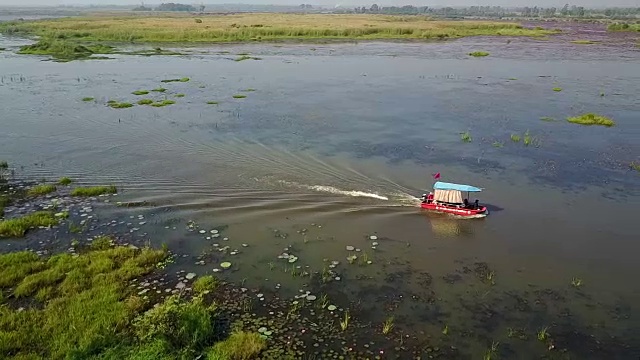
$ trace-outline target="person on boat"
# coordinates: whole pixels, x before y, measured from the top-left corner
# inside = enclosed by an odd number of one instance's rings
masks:
[[[476,199],[474,205],[475,205],[475,209],[479,209],[479,201],[480,200]]]
[[[464,208],[469,208],[469,204],[468,199],[465,198],[463,201],[464,205]]]
[[[423,203],[427,203],[427,198],[428,200],[427,194],[422,194],[421,201]]]

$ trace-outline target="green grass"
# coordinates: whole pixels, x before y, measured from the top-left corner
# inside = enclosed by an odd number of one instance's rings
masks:
[[[472,140],[472,138],[468,130],[467,132],[461,133],[461,140],[464,142],[471,142]]]
[[[52,226],[58,224],[58,220],[54,216],[53,212],[43,211],[39,211],[17,218],[7,219],[0,221],[0,237],[23,237],[29,229],[43,226],[44,227]]]
[[[157,92],[166,92],[167,89],[165,88],[160,87],[152,90],[150,91]]]
[[[242,99],[248,97],[245,95],[241,94],[240,94],[233,95],[233,98],[238,99]]]
[[[117,102],[110,102],[112,103],[108,103],[109,107],[116,109],[120,109],[129,108],[133,107],[133,104],[126,102],[119,103]]]
[[[145,95],[149,94],[149,91],[145,90],[138,90],[131,93],[134,95]]]
[[[49,184],[40,184],[42,185],[37,185],[31,188],[27,191],[27,195],[32,196],[39,196],[48,194],[52,192],[56,191],[56,186]]]
[[[113,194],[117,193],[117,188],[112,185],[110,186],[106,186],[84,187],[79,187],[72,190],[70,194],[72,196],[77,196],[88,197],[97,196],[105,194]]]
[[[151,106],[156,107],[162,107],[170,105],[177,103],[176,102],[172,100],[165,100],[151,104]]]
[[[584,125],[597,125],[609,127],[614,126],[615,122],[611,119],[605,116],[592,113],[588,113],[579,116],[566,118],[568,122],[573,123]]]
[[[266,340],[257,333],[237,332],[233,332],[228,339],[213,346],[207,353],[207,360],[249,360],[257,358],[257,356],[266,346]]]
[[[219,283],[216,278],[210,275],[206,275],[198,278],[194,281],[193,286],[193,291],[197,294],[203,294],[214,291]]]
[[[95,100],[95,98],[93,97],[86,97],[82,98],[82,101],[87,102],[89,102]]]
[[[640,32],[640,24],[636,23],[637,24],[625,23],[615,23],[617,24],[612,24],[608,26],[608,30],[611,31],[619,31],[636,32]]]
[[[190,81],[190,78],[186,77],[182,77],[184,78],[167,79],[161,80],[162,83],[179,82],[186,82]]]
[[[31,298],[37,303],[19,312],[15,307],[0,306],[0,353],[22,359],[87,359],[104,353],[106,358],[114,358],[108,355],[116,349],[131,347],[136,350],[146,349],[148,344],[130,336],[134,331],[133,322],[143,322],[146,317],[144,300],[131,294],[126,285],[128,281],[149,273],[155,269],[156,264],[166,257],[166,252],[147,248],[115,247],[103,250],[92,250],[79,255],[65,254],[54,255],[49,258],[41,258],[28,250],[0,255],[0,288],[14,287],[13,294],[16,298]],[[182,322],[180,317],[172,318],[177,334]],[[183,332],[191,337],[191,332]],[[204,332],[201,336],[212,334]]]
[[[113,48],[109,46],[97,44],[91,45],[81,45],[74,42],[64,40],[52,39],[43,39],[34,44],[23,46],[18,52],[19,54],[40,55],[48,55],[59,61],[66,61],[86,59],[90,58],[93,54],[108,54],[113,52]]]
[[[148,105],[153,104],[154,101],[150,99],[142,99],[137,102],[138,105]]]
[[[570,42],[574,44],[587,45],[594,44],[598,43],[596,41],[588,40],[574,40]]]
[[[559,87],[554,87],[552,90],[556,92],[561,92],[563,89]]]
[[[483,51],[476,51],[468,54],[469,56],[478,57],[485,57],[490,55],[490,53]]]
[[[511,134],[511,136],[510,137],[513,142],[520,142],[521,138],[521,136],[517,134]]]
[[[180,98],[185,97],[185,94],[181,93],[180,93],[173,95],[177,98]]]
[[[408,22],[406,16],[400,16],[365,14],[255,14],[233,14],[207,17],[207,30],[187,17],[151,16],[142,18],[130,16],[111,17],[105,16],[92,16],[15,22],[7,22],[0,24],[0,32],[14,35],[37,36],[47,39],[72,39],[83,42],[132,43],[239,42],[284,40],[291,39],[314,41],[324,39],[348,40],[353,39],[415,39],[419,40],[442,39],[452,39],[470,36],[544,36],[556,33],[558,31],[523,27],[521,24],[495,21],[449,21],[435,20],[426,16],[415,16]],[[256,24],[265,25],[259,27],[251,26]]]
[[[220,103],[216,101],[207,101],[206,104],[212,105],[216,105]]]

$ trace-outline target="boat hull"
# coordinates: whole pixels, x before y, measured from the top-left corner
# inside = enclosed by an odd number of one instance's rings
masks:
[[[423,209],[440,212],[452,214],[457,216],[466,217],[483,217],[488,215],[488,211],[486,207],[481,206],[477,209],[473,209],[451,206],[430,202],[428,203],[422,203],[421,208]]]

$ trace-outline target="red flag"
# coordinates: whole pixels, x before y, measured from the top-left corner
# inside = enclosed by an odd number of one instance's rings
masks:
[[[441,176],[441,175],[439,172],[433,175],[433,176],[435,180],[438,180]]]

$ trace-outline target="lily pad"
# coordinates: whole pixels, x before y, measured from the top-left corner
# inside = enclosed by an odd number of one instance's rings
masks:
[[[224,262],[220,264],[220,268],[221,266],[223,269],[227,269],[231,267],[232,264],[229,262]]]
[[[268,331],[270,330],[266,331],[263,333],[265,336],[269,336],[272,335],[272,331]]]
[[[334,305],[330,305],[326,308],[330,311],[334,311],[338,308]]]
[[[266,327],[262,327],[258,329],[259,334],[260,333],[263,333],[267,331],[267,328]]]
[[[346,245],[346,250],[349,251],[354,251],[355,247],[353,246],[349,246],[351,245],[347,246]]]
[[[379,238],[377,236],[373,235],[372,235],[368,238],[371,240],[376,240]]]
[[[188,280],[190,280],[194,278],[195,276],[196,278],[196,274],[194,273],[189,273],[184,277]]]
[[[317,297],[314,295],[307,295],[306,298],[308,301],[312,301],[316,300]]]

